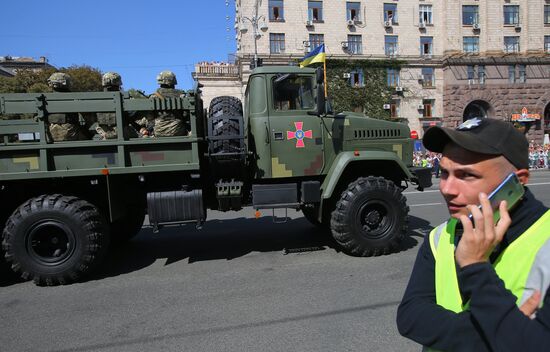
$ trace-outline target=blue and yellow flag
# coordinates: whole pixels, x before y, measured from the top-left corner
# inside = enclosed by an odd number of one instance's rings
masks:
[[[300,67],[304,67],[314,63],[324,63],[326,59],[325,49],[325,45],[321,44],[302,59],[300,63]]]

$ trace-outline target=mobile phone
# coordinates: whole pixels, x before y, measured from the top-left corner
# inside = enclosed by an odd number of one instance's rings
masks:
[[[523,186],[515,173],[511,172],[488,196],[489,200],[493,210],[493,218],[495,225],[500,218],[499,205],[503,200],[507,201],[507,210],[510,211],[519,201],[524,196],[525,190]],[[472,222],[473,220],[473,216],[471,213],[469,217]],[[481,205],[478,205],[479,209],[481,209]]]

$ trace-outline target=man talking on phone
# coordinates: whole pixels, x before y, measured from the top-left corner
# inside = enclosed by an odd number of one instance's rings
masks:
[[[432,127],[425,134],[423,143],[428,150],[442,153],[440,190],[450,214],[450,220],[433,229],[419,250],[407,288],[397,313],[397,325],[401,334],[423,345],[429,351],[550,351],[550,294],[548,288],[550,284],[550,212],[526,187],[520,200],[511,205],[503,201],[493,209],[487,195],[497,188],[513,172],[521,184],[526,185],[529,179],[528,143],[524,135],[507,122],[491,119],[474,118],[465,122],[455,129]],[[494,214],[498,210],[500,218],[495,225]]]

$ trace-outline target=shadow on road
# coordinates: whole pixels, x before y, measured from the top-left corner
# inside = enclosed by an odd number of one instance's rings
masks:
[[[422,238],[428,235],[433,228],[427,220],[413,216],[409,216],[409,229],[408,234],[401,243],[397,250],[397,252],[407,251],[415,247],[419,242],[415,237]]]
[[[197,230],[193,224],[164,228],[159,234],[154,234],[150,228],[143,228],[138,236],[123,246],[112,248],[101,267],[87,280],[94,280],[126,274],[148,267],[159,259],[166,259],[165,266],[185,259],[190,263],[221,259],[230,260],[244,256],[252,252],[295,252],[330,249],[340,251],[329,231],[313,226],[303,218],[292,219],[282,224],[273,224],[271,217],[263,217],[259,219],[243,218],[220,220],[211,220],[206,223],[203,230]],[[395,252],[407,251],[415,247],[419,241],[414,237],[424,237],[432,228],[427,221],[410,215],[409,220],[409,233]],[[11,285],[22,281],[13,274],[4,261],[0,259],[0,287]]]
[[[303,218],[292,219],[283,224],[273,224],[270,217],[256,219],[242,218],[223,220],[211,220],[206,223],[203,230],[196,230],[193,224],[163,229],[159,234],[153,234],[151,228],[144,228],[136,238],[121,247],[111,250],[104,264],[91,279],[98,279],[120,275],[139,270],[150,265],[159,259],[166,258],[166,265],[187,259],[189,263],[223,259],[230,260],[244,256],[252,252],[276,252],[318,250],[329,248],[337,250],[337,245],[332,238],[329,232],[312,225]]]

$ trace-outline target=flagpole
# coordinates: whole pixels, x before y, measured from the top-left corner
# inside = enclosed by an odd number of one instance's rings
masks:
[[[325,99],[328,98],[327,89],[327,81],[326,64],[326,57],[324,61],[323,61],[324,83],[324,87]]]

